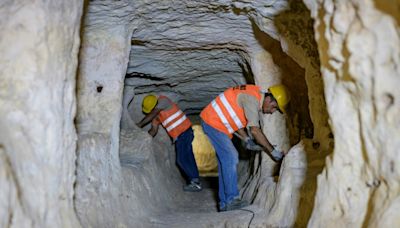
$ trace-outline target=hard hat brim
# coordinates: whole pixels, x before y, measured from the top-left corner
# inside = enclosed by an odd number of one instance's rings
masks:
[[[155,107],[157,104],[156,102],[155,105],[152,107],[148,109],[144,108],[142,110],[145,114],[149,114]]]

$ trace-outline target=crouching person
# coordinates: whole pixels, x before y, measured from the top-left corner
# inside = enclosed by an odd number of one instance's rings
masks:
[[[142,111],[147,115],[136,125],[142,128],[151,122],[151,128],[148,132],[153,137],[157,134],[160,123],[165,128],[168,134],[173,140],[175,142],[176,156],[178,166],[184,173],[187,184],[183,188],[184,191],[196,192],[203,190],[199,178],[199,172],[195,160],[192,147],[192,142],[194,138],[191,121],[186,116],[179,108],[179,107],[166,96],[147,95],[142,102]]]

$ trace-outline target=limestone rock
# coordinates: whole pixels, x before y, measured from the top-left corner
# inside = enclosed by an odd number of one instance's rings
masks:
[[[0,227],[79,227],[79,223],[75,214],[73,204],[75,174],[76,144],[77,138],[74,123],[76,108],[75,88],[76,84],[76,72],[78,60],[80,19],[82,14],[82,1],[54,2],[31,1],[27,2],[6,0],[0,3],[0,26],[1,30],[0,41],[0,161]]]
[[[399,173],[396,168],[398,164],[399,132],[399,108],[398,99],[400,95],[398,87],[400,83],[398,66],[399,62],[399,36],[398,27],[399,3],[384,1],[321,1],[317,3],[310,1],[306,1],[308,6],[315,21],[314,28],[321,59],[321,68],[325,87],[325,91],[332,129],[335,136],[335,147],[333,156],[328,158],[325,170],[318,178],[318,188],[314,209],[309,226],[314,227],[326,226],[331,227],[345,226],[350,227],[398,227],[400,223],[399,217],[393,214],[393,210],[398,207],[398,196],[399,190],[398,179]]]

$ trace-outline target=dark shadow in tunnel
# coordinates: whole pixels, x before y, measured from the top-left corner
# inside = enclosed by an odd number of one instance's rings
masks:
[[[289,10],[281,12],[275,19],[275,24],[279,33],[285,36],[294,37],[298,39],[294,39],[297,45],[301,46],[309,58],[314,59],[316,65],[320,65],[317,45],[314,39],[314,32],[313,25],[314,21],[312,20],[310,11],[307,8],[302,1],[297,1],[289,0]],[[312,148],[307,148],[306,146],[307,168],[304,184],[300,189],[300,195],[299,206],[295,226],[306,226],[311,216],[314,206],[315,197],[317,188],[317,175],[321,173],[325,166],[325,159],[323,159],[324,163],[319,166],[311,166],[315,159],[316,155]],[[304,88],[305,93],[300,95],[303,98],[307,98],[307,103],[301,103],[303,112],[307,109],[307,114],[309,114],[308,109],[308,100],[307,89],[304,77],[299,86]],[[302,121],[298,122],[305,122],[305,129],[314,129],[309,115]],[[284,82],[289,83],[289,86],[298,86],[297,83],[295,84],[289,82],[289,77],[284,77]],[[306,130],[305,131],[307,139],[307,134],[314,131]],[[292,15],[302,15],[300,18]],[[311,134],[309,138],[314,138]],[[321,82],[320,86],[324,86]]]
[[[248,61],[244,58],[243,59],[243,63],[245,64],[238,63],[242,70],[244,78],[245,78],[246,82],[246,84],[255,84],[254,76],[251,70],[251,67]]]
[[[282,83],[286,85],[291,93],[291,100],[288,106],[288,116],[290,121],[288,121],[290,136],[290,142],[292,146],[298,143],[302,137],[311,138],[313,137],[313,124],[311,120],[308,108],[309,101],[307,92],[308,90],[305,78],[305,70],[301,67],[290,57],[285,53],[283,51],[279,42],[260,30],[258,26],[253,21],[252,24],[253,30],[255,37],[259,43],[265,50],[271,54],[274,62],[282,71]]]

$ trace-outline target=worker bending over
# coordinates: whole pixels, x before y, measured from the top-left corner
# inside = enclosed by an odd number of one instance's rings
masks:
[[[183,187],[184,191],[189,191],[193,192],[203,190],[199,178],[199,174],[193,153],[192,142],[194,137],[191,122],[175,103],[165,96],[147,95],[142,102],[142,111],[147,115],[136,125],[141,128],[151,122],[151,128],[148,132],[153,137],[157,134],[160,123],[166,130],[168,134],[173,140],[175,143],[176,153],[176,162],[183,172],[186,180],[188,184]]]
[[[239,199],[239,193],[237,183],[237,173],[238,153],[231,140],[233,133],[238,134],[245,143],[246,149],[253,150],[257,150],[261,149],[271,156],[276,161],[280,161],[284,154],[275,148],[271,144],[259,126],[260,118],[259,113],[267,114],[271,114],[276,111],[285,112],[285,107],[290,100],[290,96],[285,86],[281,85],[276,85],[269,88],[267,92],[263,92],[259,86],[253,85],[243,85],[230,88],[218,96],[207,106],[202,111],[200,115],[204,132],[209,138],[216,151],[218,163],[219,181],[219,211],[226,211],[238,209],[247,206],[248,203]],[[252,140],[244,129],[247,126],[251,135],[255,139],[256,143]]]

